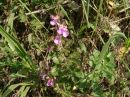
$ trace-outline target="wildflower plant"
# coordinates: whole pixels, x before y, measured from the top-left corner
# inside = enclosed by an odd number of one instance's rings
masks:
[[[117,2],[113,2],[113,0],[47,0],[1,0],[0,5],[0,72],[0,97],[115,97],[122,96],[130,97],[129,77],[130,71],[129,60],[130,58],[129,53],[130,49],[129,22],[129,3],[124,0],[117,0]],[[121,51],[123,47],[124,53],[120,56]],[[120,30],[116,30],[112,29],[114,27],[115,29],[120,28]],[[52,13],[58,13],[54,15],[49,15]],[[112,10],[109,9],[111,4]],[[53,34],[49,32],[52,32],[53,30]],[[126,41],[126,44],[123,42]],[[116,7],[112,7],[114,5]],[[110,33],[114,33],[110,35]]]

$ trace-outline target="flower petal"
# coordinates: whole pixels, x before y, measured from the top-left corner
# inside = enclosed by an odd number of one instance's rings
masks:
[[[52,26],[56,25],[58,23],[54,20],[51,20],[50,23]]]
[[[54,43],[57,45],[61,44],[61,40],[60,36],[56,36],[54,40]]]
[[[55,15],[51,15],[51,19],[54,20],[58,20],[59,18],[59,16],[57,15],[53,16]]]
[[[50,86],[54,86],[54,79],[48,79],[47,84],[45,85]]]
[[[63,33],[63,37],[67,38],[66,37],[70,34],[69,33],[68,31],[64,31]]]
[[[62,29],[59,28],[57,31],[58,34],[62,35],[63,33]]]

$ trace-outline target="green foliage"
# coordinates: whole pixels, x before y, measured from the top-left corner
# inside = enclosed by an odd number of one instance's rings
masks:
[[[8,97],[8,96],[13,90],[19,86],[23,86],[19,89],[18,94],[19,95],[21,95],[18,97],[25,97],[30,87],[24,87],[32,84],[24,83],[20,83],[18,84],[14,84],[8,87],[9,88],[5,91],[4,92],[2,95],[2,97]]]
[[[129,87],[129,79],[130,69],[129,62],[130,56],[129,54],[130,50],[129,23],[130,25],[129,16],[129,2],[126,0],[83,0],[1,0],[0,5],[0,72],[0,97],[10,97],[14,96],[21,97],[86,97],[90,96],[95,97],[107,97],[130,96]],[[63,24],[68,29],[69,33],[68,37],[63,37],[57,33],[58,28]],[[58,15],[59,17],[56,26],[50,25],[50,21],[55,19],[52,19],[51,15]],[[61,45],[55,45],[54,40],[57,35],[61,37]]]
[[[13,50],[11,51],[15,51],[20,55],[18,56],[22,56],[21,57],[25,62],[25,67],[30,68],[31,68],[32,63],[30,58],[29,57],[26,53],[25,51],[20,44],[14,37],[10,35],[6,32],[4,30],[0,25],[0,32],[1,34],[5,39],[8,43],[9,47]]]

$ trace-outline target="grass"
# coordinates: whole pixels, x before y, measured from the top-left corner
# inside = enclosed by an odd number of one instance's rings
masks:
[[[129,56],[130,48],[130,10],[129,1],[125,0],[81,0],[15,0],[11,1],[1,0],[0,3],[0,47],[0,96],[3,97],[67,97],[129,97],[130,95],[130,55]],[[49,22],[53,20],[51,15],[58,15],[59,17],[56,21],[56,25],[52,26]],[[57,36],[60,37],[57,41],[61,41],[61,43],[56,45],[54,42]],[[61,34],[57,31],[60,27],[65,29]],[[69,33],[65,38],[63,34],[65,34],[69,32]]]

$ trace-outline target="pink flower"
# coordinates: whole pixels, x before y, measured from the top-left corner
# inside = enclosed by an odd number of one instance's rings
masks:
[[[53,20],[52,21],[51,19],[50,24],[53,26],[57,24],[57,21]]]
[[[70,34],[68,33],[70,32],[67,31],[63,32],[63,37],[65,37],[65,38]]]
[[[50,86],[54,86],[54,79],[48,79],[47,84],[45,85]]]
[[[66,38],[68,35],[69,37],[69,31],[66,25],[64,25],[60,23],[60,19],[58,15],[53,16],[55,15],[51,15],[51,19],[50,23],[53,27],[54,25],[57,30],[57,35],[54,40],[54,43],[57,45],[61,44],[61,38],[62,36]]]
[[[50,24],[53,26],[57,25],[59,17],[58,15],[54,16],[55,15],[51,15],[51,19]]]
[[[54,40],[54,43],[57,45],[61,44],[61,37],[58,35],[57,35]]]
[[[63,35],[63,37],[67,37],[69,34],[69,32],[66,26],[62,25],[60,25],[58,30],[57,31],[58,34]]]

